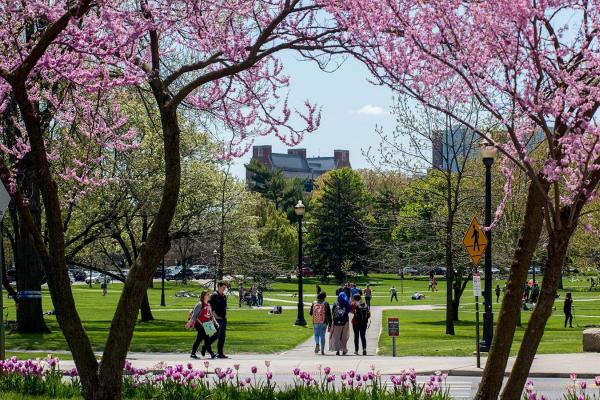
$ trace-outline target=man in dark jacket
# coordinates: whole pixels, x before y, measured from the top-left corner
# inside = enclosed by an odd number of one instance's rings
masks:
[[[219,282],[217,288],[217,292],[212,295],[209,301],[214,315],[219,325],[217,333],[218,338],[217,347],[217,358],[228,358],[223,351],[226,335],[226,331],[227,321],[226,317],[227,309],[227,299],[224,293],[227,288],[227,284],[224,282]]]

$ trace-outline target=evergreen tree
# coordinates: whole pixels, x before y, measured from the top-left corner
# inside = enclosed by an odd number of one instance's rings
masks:
[[[347,268],[358,272],[367,273],[369,248],[367,242],[367,231],[365,221],[365,191],[360,175],[348,168],[344,168],[331,171],[317,180],[317,188],[311,203],[309,230],[311,262],[315,271],[325,276],[331,273],[335,275],[339,282],[343,281]]]

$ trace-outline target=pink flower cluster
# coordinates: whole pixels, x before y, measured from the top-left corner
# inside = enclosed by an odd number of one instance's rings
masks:
[[[57,370],[59,366],[59,359],[48,355],[48,357],[42,360],[38,359],[34,360],[29,359],[27,360],[19,360],[14,356],[6,360],[0,360],[0,373],[7,374],[18,374],[24,376],[30,376],[43,377],[48,372]]]

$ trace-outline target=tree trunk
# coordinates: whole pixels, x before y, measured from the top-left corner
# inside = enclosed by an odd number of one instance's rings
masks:
[[[544,277],[539,299],[529,321],[521,343],[518,355],[502,395],[502,400],[519,400],[535,355],[544,333],[545,326],[551,314],[560,280],[560,276],[570,238],[574,228],[565,228],[558,232],[552,232],[548,247],[548,259],[544,273]]]
[[[143,297],[140,309],[140,317],[142,322],[144,322],[153,321],[154,319],[150,305],[147,292],[146,292]]]
[[[453,311],[453,317],[455,322],[458,321],[459,321],[459,313],[460,301],[460,297],[455,297],[455,298],[452,303]]]
[[[529,185],[525,211],[525,217],[520,232],[520,237],[512,261],[505,294],[500,311],[492,344],[475,400],[482,400],[496,399],[500,391],[506,366],[513,340],[520,309],[523,289],[523,283],[526,279],[529,266],[543,226],[545,200],[544,195],[532,180]],[[548,191],[548,184],[543,180],[543,190]]]
[[[14,297],[18,304],[16,309],[17,329],[19,333],[49,333],[43,316],[42,299],[36,294],[41,292],[42,266],[27,225],[20,220],[15,207],[11,204],[10,213],[15,239],[13,251],[16,274],[16,286],[17,292],[24,292],[21,297]],[[28,196],[29,208],[38,230],[41,224],[41,211],[39,185],[36,175],[31,154],[27,154],[18,164],[21,174],[17,177],[19,185],[24,195]],[[18,135],[13,121],[18,119],[18,113],[16,100],[13,96],[9,96],[9,100],[1,122],[6,133],[5,140],[9,146],[14,145],[14,138]]]
[[[133,333],[137,315],[143,299],[158,264],[163,256],[168,250],[168,231],[176,209],[179,192],[181,175],[180,154],[180,130],[178,124],[176,109],[164,107],[167,96],[155,81],[151,85],[160,110],[164,146],[165,168],[165,178],[160,207],[146,242],[141,245],[138,255],[127,278],[112,321],[99,372],[100,388],[93,400],[117,400],[121,398],[123,368]]]
[[[90,342],[76,308],[71,288],[65,256],[65,241],[62,220],[61,208],[57,185],[53,178],[48,159],[39,117],[28,96],[24,77],[16,76],[10,82],[28,134],[31,148],[31,155],[43,201],[45,213],[45,225],[48,235],[47,243],[42,236],[31,213],[29,206],[19,191],[12,196],[14,203],[18,209],[21,223],[26,224],[35,247],[42,263],[56,314],[57,321],[68,344],[80,376],[85,398],[93,398],[98,385],[97,372],[98,364]]]
[[[451,249],[446,242],[446,282],[446,334],[450,335],[454,335],[455,333],[454,323],[455,319],[455,307],[453,299],[453,287],[454,273],[453,269]],[[447,233],[447,243],[451,238],[451,233]]]

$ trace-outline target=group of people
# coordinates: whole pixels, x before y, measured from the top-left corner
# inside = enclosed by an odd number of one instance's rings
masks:
[[[252,286],[249,290],[245,290],[241,282],[238,288],[239,304],[240,309],[245,302],[249,307],[256,306],[261,307],[263,304],[263,291],[262,287],[256,285],[252,285]]]
[[[354,284],[348,284],[336,291],[337,300],[331,307],[326,300],[326,292],[318,290],[317,299],[312,305],[309,313],[312,317],[315,343],[315,353],[325,355],[325,340],[326,332],[329,332],[329,351],[335,351],[337,355],[345,355],[349,352],[347,345],[350,335],[350,325],[354,334],[354,354],[359,355],[359,340],[362,345],[362,354],[367,355],[366,333],[370,317],[370,301],[372,294],[371,288],[367,285],[364,291],[359,288]],[[352,313],[352,319],[349,318]]]
[[[211,358],[229,358],[223,353],[226,335],[227,319],[227,299],[225,293],[228,284],[224,282],[219,282],[217,286],[217,291],[211,294],[209,291],[203,291],[199,297],[199,301],[190,314],[186,326],[189,329],[195,329],[197,333],[196,339],[193,344],[190,357],[194,359],[198,359],[197,351],[202,343],[201,354],[203,358],[207,352]],[[217,354],[212,349],[212,343],[217,340]]]

